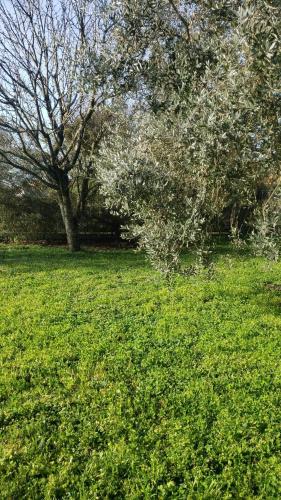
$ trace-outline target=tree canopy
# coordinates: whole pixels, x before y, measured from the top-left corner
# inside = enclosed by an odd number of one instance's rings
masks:
[[[252,233],[253,247],[273,258],[278,258],[280,227],[280,135],[281,117],[280,62],[280,31],[281,7],[277,1],[143,0],[82,0],[68,2],[49,0],[36,3],[31,0],[10,0],[0,3],[1,44],[0,126],[4,139],[0,148],[1,164],[27,173],[56,192],[71,249],[79,248],[77,237],[79,221],[92,186],[98,187],[105,198],[108,209],[127,219],[129,232],[147,252],[155,266],[166,273],[180,269],[180,253],[191,246],[196,249],[201,263],[208,254],[208,243],[216,222],[227,215],[229,235],[237,243],[244,228]]]

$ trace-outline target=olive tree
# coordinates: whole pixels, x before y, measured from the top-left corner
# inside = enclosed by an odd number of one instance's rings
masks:
[[[127,113],[119,128],[102,150],[99,162],[100,178],[110,206],[131,216],[130,229],[147,251],[155,265],[161,270],[167,272],[178,269],[180,253],[185,247],[196,246],[201,258],[205,251],[203,245],[211,232],[213,217],[221,217],[225,210],[229,209],[232,238],[239,236],[238,219],[240,210],[244,207],[256,208],[258,186],[269,181],[275,195],[268,198],[268,208],[277,197],[279,159],[278,152],[280,146],[277,111],[277,48],[276,36],[279,10],[265,9],[266,2],[257,2],[254,11],[248,9],[247,2],[172,1],[158,0],[154,2],[130,3],[124,2],[127,12],[125,32],[129,40],[132,36],[132,46],[140,49],[139,62],[139,113]],[[262,70],[261,62],[264,58],[258,38],[262,32],[258,23],[265,27],[267,63]]]
[[[164,10],[155,9],[155,4],[137,5],[135,15],[141,10],[141,15],[147,18],[144,30],[145,37],[141,39],[142,49],[146,39],[147,49],[144,59],[140,61],[140,102],[133,111],[131,110],[102,149],[99,161],[99,170],[102,187],[109,203],[115,210],[124,211],[131,219],[130,230],[146,250],[156,267],[166,273],[180,268],[180,252],[191,246],[197,248],[201,261],[207,251],[205,245],[211,229],[211,222],[229,202],[230,194],[229,184],[235,184],[248,195],[246,176],[243,172],[246,156],[240,157],[239,136],[246,134],[249,148],[253,140],[247,133],[243,115],[237,111],[238,87],[232,84],[233,72],[230,61],[236,65],[235,70],[241,66],[239,49],[231,31],[234,15],[233,10],[216,14],[213,20],[209,13],[205,2],[187,2],[183,10],[184,2],[162,2],[156,6],[164,5]],[[133,26],[129,25],[134,34],[139,26],[133,16]],[[159,36],[155,37],[152,27],[159,29]],[[226,94],[225,83],[230,86]]]
[[[280,251],[281,221],[281,89],[281,43],[280,39],[281,21],[281,3],[274,0],[269,1],[259,0],[253,3],[246,0],[239,12],[239,28],[240,36],[244,38],[247,45],[248,53],[247,64],[248,70],[252,77],[251,96],[256,105],[256,112],[258,125],[256,129],[260,136],[258,153],[262,163],[261,171],[266,194],[257,205],[255,213],[254,228],[252,239],[256,253],[264,254],[272,259],[277,259]]]

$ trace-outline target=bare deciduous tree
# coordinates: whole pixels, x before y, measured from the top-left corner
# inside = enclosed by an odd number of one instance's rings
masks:
[[[106,83],[103,73],[106,63],[106,58],[103,53],[111,27],[115,23],[111,16],[103,19],[102,14],[106,1],[90,0],[0,0],[0,130],[9,138],[0,144],[0,165],[11,167],[31,175],[49,188],[56,190],[70,250],[79,250],[78,223],[88,190],[88,178],[91,171],[91,163],[84,161],[83,148],[85,133],[92,125],[95,114],[106,99],[105,87]],[[77,208],[71,195],[71,185],[79,182]],[[88,75],[97,68],[95,77]]]

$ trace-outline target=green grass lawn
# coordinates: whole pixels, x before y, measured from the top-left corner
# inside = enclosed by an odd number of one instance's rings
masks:
[[[281,283],[281,264],[271,264],[224,247],[215,255],[216,272],[212,281],[204,277],[177,278],[170,285],[150,268],[143,256],[132,251],[85,251],[73,256],[63,249],[1,246],[0,251],[0,324],[1,362],[0,425],[1,431],[0,498],[7,499],[115,499],[194,499],[245,498],[278,499],[281,492],[281,292],[265,283]]]

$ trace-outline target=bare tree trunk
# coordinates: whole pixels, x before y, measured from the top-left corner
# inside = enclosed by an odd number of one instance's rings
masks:
[[[71,252],[80,251],[80,242],[78,228],[78,222],[74,214],[73,215],[73,210],[71,198],[69,190],[68,189],[60,193],[59,198],[59,204],[64,224],[69,249]]]

